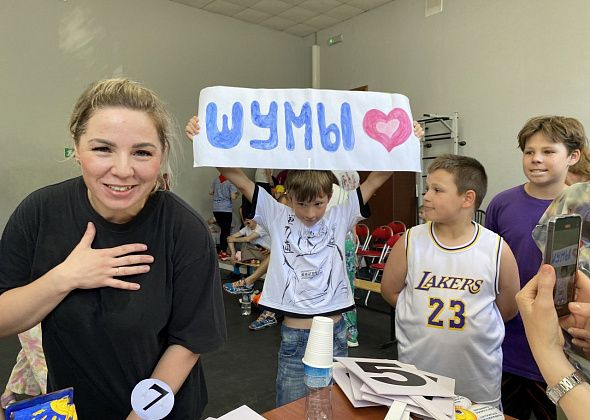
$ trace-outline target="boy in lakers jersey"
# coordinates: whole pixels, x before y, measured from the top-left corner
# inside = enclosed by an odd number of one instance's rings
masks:
[[[396,308],[396,336],[398,343],[398,357],[400,361],[416,365],[420,369],[456,379],[455,392],[476,402],[499,406],[501,397],[502,357],[501,345],[504,337],[504,322],[514,317],[517,312],[515,295],[519,288],[518,268],[511,250],[501,237],[472,221],[474,213],[481,204],[487,188],[487,177],[483,167],[476,159],[455,155],[444,155],[437,158],[429,167],[426,181],[427,191],[424,197],[424,215],[429,222],[410,228],[403,241],[398,241],[392,250],[386,265],[382,281],[382,296]]]

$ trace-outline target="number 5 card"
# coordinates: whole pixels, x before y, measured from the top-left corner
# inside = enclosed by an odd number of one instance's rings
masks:
[[[396,360],[373,359],[363,358],[349,358],[337,357],[336,360],[343,364],[345,368],[357,377],[377,394],[384,395],[410,395],[440,397],[454,397],[454,379],[418,370],[414,366],[402,363]]]

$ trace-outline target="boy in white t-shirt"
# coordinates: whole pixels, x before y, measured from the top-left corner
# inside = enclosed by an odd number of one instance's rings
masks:
[[[313,316],[319,315],[328,316],[334,319],[334,356],[347,356],[346,327],[341,314],[355,307],[347,275],[344,248],[346,234],[356,223],[370,214],[365,204],[378,188],[392,175],[388,172],[372,172],[355,193],[351,193],[345,202],[326,211],[332,192],[333,174],[329,171],[297,170],[289,171],[286,188],[291,207],[279,203],[268,193],[254,184],[239,168],[219,168],[220,172],[232,182],[252,203],[258,223],[269,233],[271,240],[270,264],[266,277],[264,292],[259,302],[261,307],[286,315],[281,330],[282,339],[280,348],[277,381],[277,407],[305,396],[302,361]]]
[[[341,314],[354,308],[354,301],[347,274],[344,246],[346,235],[358,221],[369,216],[369,209],[366,203],[373,195],[391,176],[393,172],[372,172],[355,192],[349,193],[345,202],[326,211],[332,192],[332,186],[336,179],[331,171],[309,170],[290,170],[285,185],[290,206],[279,203],[271,195],[251,181],[240,168],[218,168],[219,172],[233,183],[252,204],[256,219],[271,236],[271,256],[263,293],[258,305],[285,315],[281,331],[282,340],[279,352],[278,373],[276,383],[278,407],[305,396],[303,357],[313,317],[317,315],[329,316],[334,319],[334,356],[348,356],[346,325]],[[198,118],[194,116],[187,124],[185,131],[190,140],[199,130]],[[413,127],[415,136],[420,137],[425,133],[418,123],[414,122]]]

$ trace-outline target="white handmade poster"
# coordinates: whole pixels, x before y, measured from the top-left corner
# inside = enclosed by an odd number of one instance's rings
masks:
[[[207,87],[200,92],[198,113],[201,129],[193,141],[194,166],[303,169],[407,171],[420,172],[420,151],[419,140],[413,134],[412,115],[408,98],[402,95],[388,93],[307,89],[254,89],[227,87]]]

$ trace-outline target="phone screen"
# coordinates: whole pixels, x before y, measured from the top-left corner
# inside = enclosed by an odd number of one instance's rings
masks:
[[[554,301],[559,316],[569,314],[568,303],[574,299],[575,285],[575,279],[577,267],[582,218],[577,215],[565,215],[563,216],[557,216],[549,221],[545,262],[553,266],[556,274],[556,285],[554,291]]]

